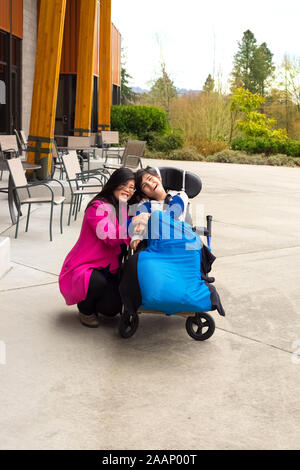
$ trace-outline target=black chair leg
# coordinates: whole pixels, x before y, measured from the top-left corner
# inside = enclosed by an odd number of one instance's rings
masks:
[[[53,210],[53,203],[51,203],[50,218],[49,230],[50,232],[50,241],[52,241],[52,226]]]
[[[74,217],[75,213],[77,200],[78,197],[79,196],[75,195],[74,200],[74,204],[72,214]]]
[[[80,197],[82,197],[81,195],[77,195],[75,207],[75,215],[74,219],[75,221],[77,220],[77,216],[79,205]]]
[[[72,193],[71,198],[69,212],[68,221],[68,225],[70,225],[70,222],[72,210],[73,199],[73,195]]]
[[[28,209],[27,218],[25,232],[29,231],[28,230],[29,221],[30,215],[31,204],[28,204]]]
[[[15,239],[16,239],[18,235],[19,221],[20,215],[20,211],[21,205],[19,205],[18,208],[17,220],[16,224]]]
[[[81,195],[80,197],[79,208],[78,210],[80,213],[82,201],[83,195]]]
[[[64,202],[62,202],[61,207],[60,221],[60,225],[61,235],[63,232],[63,210]]]

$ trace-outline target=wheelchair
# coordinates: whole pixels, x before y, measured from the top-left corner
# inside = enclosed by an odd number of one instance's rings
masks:
[[[186,213],[185,222],[191,226],[193,231],[198,235],[206,237],[207,243],[207,247],[210,252],[212,229],[212,215],[206,215],[206,227],[198,227],[193,225],[190,208],[190,200],[194,198],[201,192],[202,186],[201,179],[193,173],[176,168],[170,167],[160,167],[154,169],[158,170],[161,176],[163,185],[166,190],[185,191],[189,199],[189,201]],[[181,311],[167,316],[177,315],[186,319],[185,325],[188,335],[196,341],[203,341],[208,339],[214,334],[215,328],[215,322],[212,316],[206,311],[193,312]],[[119,323],[119,333],[122,338],[131,338],[136,332],[139,325],[139,316],[146,313],[167,315],[163,311],[139,308],[135,311],[128,309],[123,305]],[[215,279],[207,275],[207,273],[201,273],[201,278],[204,275],[206,282],[213,283]],[[134,253],[128,248],[128,252],[123,263]]]

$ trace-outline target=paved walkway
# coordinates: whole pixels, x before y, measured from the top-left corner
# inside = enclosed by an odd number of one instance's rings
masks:
[[[10,236],[12,244],[12,269],[0,282],[0,345],[6,345],[6,365],[0,364],[0,449],[300,449],[300,417],[299,398],[300,374],[300,169],[207,163],[177,162],[178,166],[194,171],[203,179],[203,190],[194,202],[195,218],[200,222],[202,212],[214,216],[212,247],[217,257],[213,271],[227,316],[223,318],[213,312],[217,328],[211,339],[201,344],[193,340],[186,333],[183,319],[147,314],[141,315],[138,332],[129,340],[121,339],[117,333],[118,319],[102,319],[99,329],[91,330],[80,325],[75,307],[66,307],[58,289],[58,274],[64,258],[77,239],[81,224],[81,217],[60,235],[58,213],[54,222],[54,242],[49,242],[47,208],[41,207],[33,212],[28,233],[24,233],[25,219],[22,223],[19,238],[14,240],[14,228],[8,228],[9,219],[4,195],[0,193],[0,236]],[[156,164],[175,165],[170,161],[166,162],[150,161]]]

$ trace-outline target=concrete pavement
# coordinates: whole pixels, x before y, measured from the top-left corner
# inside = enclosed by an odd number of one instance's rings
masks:
[[[14,228],[10,228],[5,196],[0,192],[0,237],[10,236],[12,268],[0,281],[0,449],[300,449],[300,412],[299,397],[300,375],[300,171],[295,168],[238,165],[198,162],[145,161],[145,164],[177,166],[195,172],[202,178],[203,190],[193,202],[195,220],[200,223],[201,213],[214,215],[212,249],[217,258],[213,268],[217,288],[227,314],[224,318],[215,313],[216,331],[207,342],[196,342],[187,335],[183,318],[141,314],[139,330],[130,340],[121,339],[117,332],[118,319],[101,318],[101,326],[94,330],[84,328],[78,321],[76,307],[67,307],[58,290],[58,275],[64,258],[79,236],[82,216],[59,234],[59,210],[55,211],[53,230],[54,241],[50,244],[48,230],[48,207],[41,206],[32,212],[28,234],[24,233],[25,219],[21,222],[19,238],[14,240]]]

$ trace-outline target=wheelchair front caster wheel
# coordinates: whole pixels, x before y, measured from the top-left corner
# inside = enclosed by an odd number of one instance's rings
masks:
[[[202,341],[206,340],[212,336],[215,330],[215,323],[213,318],[207,313],[202,312],[200,313],[196,313],[194,317],[188,317],[186,320],[186,329],[188,334],[195,340]]]
[[[126,338],[133,336],[137,329],[139,324],[139,318],[137,313],[136,312],[132,313],[124,312],[125,313],[121,314],[119,326],[119,332],[121,337]]]

